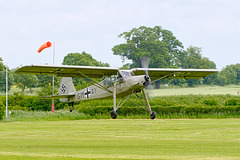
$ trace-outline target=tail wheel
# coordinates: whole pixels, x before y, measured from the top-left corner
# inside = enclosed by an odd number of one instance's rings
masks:
[[[151,119],[155,119],[156,115],[156,112],[154,110],[150,115],[150,116]]]
[[[113,110],[112,112],[111,110],[111,117],[114,119],[116,119],[117,115],[117,112]]]

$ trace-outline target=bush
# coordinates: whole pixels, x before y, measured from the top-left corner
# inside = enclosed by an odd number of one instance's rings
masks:
[[[50,111],[51,109],[51,105],[52,101],[49,99],[41,99],[37,96],[27,96],[21,93],[14,93],[14,95],[9,95],[8,98],[8,104],[10,109],[11,107],[18,110],[24,110],[39,111]],[[62,103],[58,100],[55,100],[55,109],[63,109],[66,105],[66,103]],[[5,100],[5,96],[0,96],[0,102],[2,102],[5,106],[6,101]]]
[[[209,98],[203,100],[203,104],[210,106],[218,106],[219,104],[218,100],[217,100],[213,97]]]
[[[236,97],[232,98],[231,98],[225,101],[225,106],[236,106],[240,104],[240,99],[238,98],[234,98]]]

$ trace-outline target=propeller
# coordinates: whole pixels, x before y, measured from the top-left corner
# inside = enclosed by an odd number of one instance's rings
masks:
[[[148,69],[150,61],[150,58],[148,57],[141,57],[140,61],[141,63],[142,68],[146,69],[144,70],[145,72],[145,80],[146,80],[144,84],[144,86],[148,88],[150,84],[150,78],[148,74]]]
[[[148,73],[149,64],[150,62],[150,58],[148,57],[144,57],[140,58],[140,60],[142,68],[144,68],[145,74],[145,78],[144,76],[145,80],[144,85],[147,89],[148,91],[147,90],[148,98],[149,98],[151,99],[155,97],[154,93],[152,91],[154,88],[152,84],[151,83],[150,77]]]

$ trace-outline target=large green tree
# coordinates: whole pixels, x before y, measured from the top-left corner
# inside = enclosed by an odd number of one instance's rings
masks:
[[[154,68],[154,67],[165,68],[171,68],[179,66],[179,60],[182,56],[183,46],[181,42],[174,36],[172,32],[164,29],[160,26],[153,27],[153,28],[142,26],[138,28],[134,28],[128,32],[124,32],[119,35],[120,38],[124,38],[126,41],[125,43],[117,45],[112,48],[113,54],[121,56],[123,61],[126,59],[132,60],[131,68],[134,67],[141,67],[141,57],[150,57],[150,62],[149,67]]]
[[[89,54],[84,51],[80,54],[81,53],[70,53],[66,56],[65,56],[62,64],[65,65],[73,65],[90,66],[100,66],[109,67],[109,64],[108,63],[104,63],[100,61],[100,62],[96,60]]]
[[[152,28],[143,26],[138,28],[134,28],[128,32],[124,32],[119,35],[120,38],[124,38],[126,41],[125,43],[117,45],[112,48],[113,54],[121,56],[123,61],[126,59],[132,60],[132,65],[131,63],[130,68],[138,67],[142,67],[141,64],[141,57],[147,57],[150,59],[149,68],[175,68],[179,67],[181,58],[182,60],[184,55],[183,52],[183,46],[181,42],[175,37],[171,31],[163,29],[161,26],[156,26]],[[160,88],[160,81],[156,81],[156,88]],[[168,80],[162,80],[165,81],[170,81]]]

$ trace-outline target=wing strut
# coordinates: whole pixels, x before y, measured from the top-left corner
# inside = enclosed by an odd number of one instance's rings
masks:
[[[86,75],[79,71],[77,72],[80,73],[80,74],[94,82],[96,83],[94,83],[88,82],[90,83],[101,89],[102,89],[111,93],[114,93],[102,85],[100,84],[96,81],[92,79]],[[83,78],[83,80],[84,80],[84,79]],[[86,80],[85,79],[85,81],[86,81]]]

